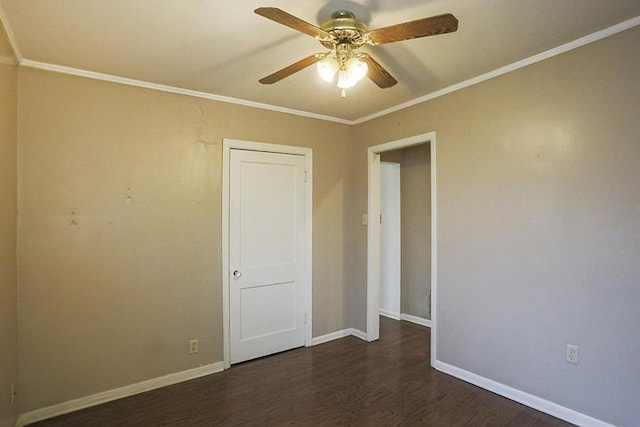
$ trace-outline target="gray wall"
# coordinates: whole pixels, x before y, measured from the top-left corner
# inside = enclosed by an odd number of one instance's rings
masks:
[[[636,369],[640,347],[637,328],[640,323],[640,174],[640,84],[640,28],[636,28],[468,88],[357,126],[353,131],[358,151],[354,166],[353,223],[358,220],[357,212],[366,209],[366,147],[430,131],[437,131],[438,223],[438,330],[437,357],[441,361],[608,422],[620,425],[636,425],[640,419],[640,369]],[[352,295],[354,328],[366,328],[366,230],[355,229],[351,257],[354,265]],[[575,366],[564,361],[566,343],[580,345],[580,364]]]

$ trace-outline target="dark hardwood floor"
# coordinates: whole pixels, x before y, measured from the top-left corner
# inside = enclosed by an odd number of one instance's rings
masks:
[[[369,344],[351,336],[310,348],[302,348],[236,365],[227,371],[123,399],[37,423],[31,426],[223,426],[246,425],[258,426],[277,425],[454,426],[565,426],[569,424],[434,370],[429,365],[429,329],[409,323],[381,318],[381,339]]]

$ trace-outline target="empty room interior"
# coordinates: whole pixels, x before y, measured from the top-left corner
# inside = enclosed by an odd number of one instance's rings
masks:
[[[370,1],[360,0],[244,2],[0,0],[0,427],[48,425],[532,425],[640,426],[640,417],[640,51],[639,0],[504,0]],[[390,267],[386,219],[396,217],[394,268]],[[397,201],[395,214],[384,212],[388,194]],[[388,291],[389,267],[402,287]],[[398,187],[386,186],[387,169],[394,169]],[[241,377],[249,389],[233,389]],[[254,401],[238,409],[235,399]]]

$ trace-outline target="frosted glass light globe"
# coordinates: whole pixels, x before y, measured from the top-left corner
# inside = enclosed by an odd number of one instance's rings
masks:
[[[359,81],[366,76],[368,71],[368,67],[366,63],[356,58],[352,58],[347,61],[346,65],[347,71],[351,79],[355,81],[355,82]]]
[[[343,89],[347,89],[353,87],[357,82],[357,80],[351,78],[347,70],[340,70],[338,73],[338,80],[337,87]]]
[[[339,67],[335,59],[327,56],[327,57],[317,63],[316,67],[319,74],[322,79],[328,82],[332,82],[337,71]]]

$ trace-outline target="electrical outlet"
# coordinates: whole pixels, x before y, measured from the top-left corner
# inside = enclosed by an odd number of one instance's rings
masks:
[[[199,344],[197,339],[194,339],[189,341],[189,352],[190,354],[194,354],[198,352],[198,350]]]
[[[16,396],[15,384],[11,384],[10,389],[10,404],[13,405],[14,405]]]
[[[566,349],[566,361],[570,363],[577,364],[578,364],[578,346],[570,344],[567,344]]]

